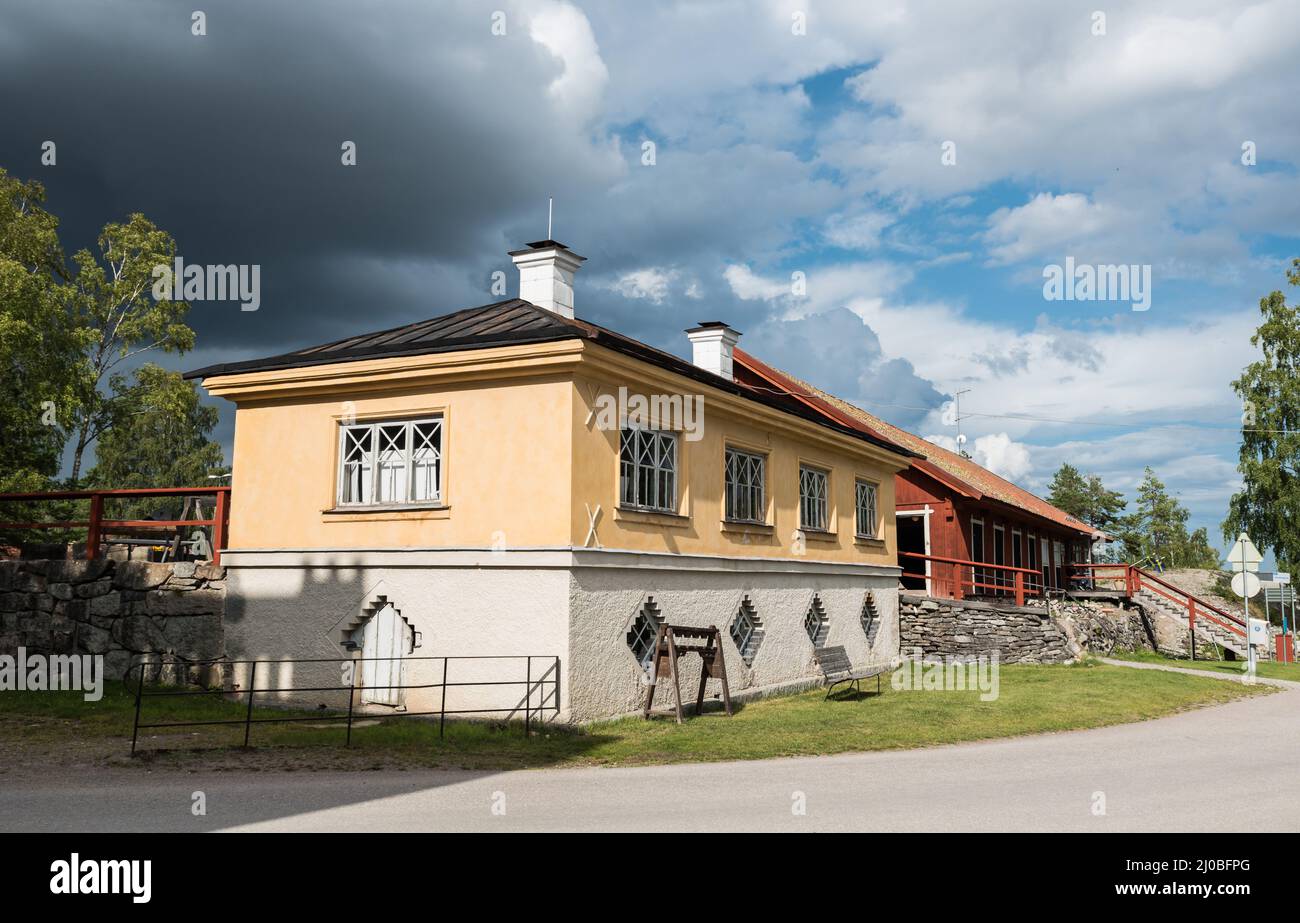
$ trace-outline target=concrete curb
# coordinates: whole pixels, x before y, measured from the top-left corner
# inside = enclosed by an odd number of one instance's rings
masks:
[[[1243,682],[1242,677],[1218,672],[1177,667],[1134,661],[1127,661],[1103,657],[1098,659],[1104,663],[1115,666],[1154,670],[1178,673],[1188,675],[1213,678],[1231,682]],[[1300,682],[1263,677],[1256,675],[1256,684],[1269,685],[1281,688],[1300,689]]]

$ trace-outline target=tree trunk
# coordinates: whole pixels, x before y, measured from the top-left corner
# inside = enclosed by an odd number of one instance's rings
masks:
[[[75,450],[70,479],[70,489],[77,489],[79,481],[79,476],[82,463],[83,455],[87,445],[88,429],[88,424],[83,424],[79,432],[77,445]]]

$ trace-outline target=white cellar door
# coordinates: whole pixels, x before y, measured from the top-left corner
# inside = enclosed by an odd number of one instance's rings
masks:
[[[389,687],[402,685],[405,672],[403,659],[410,649],[409,627],[390,603],[385,606],[361,627],[362,679],[361,702],[394,706],[402,705],[402,690]]]

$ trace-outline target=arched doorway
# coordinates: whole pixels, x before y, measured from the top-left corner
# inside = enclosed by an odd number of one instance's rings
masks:
[[[387,603],[351,633],[351,640],[362,653],[360,701],[364,704],[376,704],[397,707],[404,703],[404,691],[400,688],[405,682],[405,657],[414,651],[416,633],[391,603]]]

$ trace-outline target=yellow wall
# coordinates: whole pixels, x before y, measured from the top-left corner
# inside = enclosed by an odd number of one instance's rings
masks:
[[[377,549],[411,547],[553,547],[586,544],[589,509],[601,508],[596,535],[605,548],[764,557],[800,556],[792,537],[798,525],[798,466],[801,459],[831,471],[831,539],[807,538],[802,555],[808,559],[895,564],[894,475],[904,460],[868,444],[611,351],[578,341],[349,363],[314,368],[224,376],[204,382],[211,392],[237,402],[230,545],[234,549]],[[339,421],[349,413],[359,422],[424,415],[444,413],[444,508],[418,511],[336,512]],[[633,393],[704,393],[704,413],[698,442],[679,437],[679,517],[618,510],[618,431],[601,429],[591,412],[596,394],[617,394],[620,384]],[[729,443],[767,454],[768,528],[724,528],[722,523],[723,446]],[[877,481],[881,541],[854,540],[854,476]]]
[[[896,564],[894,477],[904,460],[858,440],[671,373],[638,369],[636,361],[604,350],[592,350],[574,381],[573,518],[575,544],[582,544],[588,531],[588,509],[602,508],[597,535],[606,548],[751,557],[805,557],[811,560]],[[619,431],[600,428],[589,415],[598,394],[616,395],[621,385],[630,393],[703,394],[703,414],[696,441],[678,434],[678,516],[619,508]],[[724,524],[724,449],[729,445],[765,456],[767,526]],[[805,535],[801,548],[795,537],[799,524],[799,466],[802,461],[830,472],[830,536]],[[878,489],[879,540],[858,540],[855,536],[855,479],[874,481]]]

